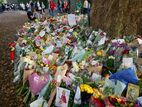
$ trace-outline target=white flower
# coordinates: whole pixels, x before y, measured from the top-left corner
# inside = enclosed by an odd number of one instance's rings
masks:
[[[114,56],[110,56],[107,58],[111,59],[115,59],[115,57]]]
[[[73,62],[72,64],[73,66],[73,70],[72,68],[73,71],[78,72],[79,71],[79,67],[77,62]]]
[[[53,56],[51,55],[49,55],[48,58],[51,62],[53,60]]]

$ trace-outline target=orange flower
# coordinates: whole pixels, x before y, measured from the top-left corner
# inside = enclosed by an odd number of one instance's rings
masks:
[[[108,74],[106,74],[105,77],[107,79],[111,76]]]
[[[49,66],[50,69],[54,71],[58,70],[57,69],[57,66],[53,65]]]

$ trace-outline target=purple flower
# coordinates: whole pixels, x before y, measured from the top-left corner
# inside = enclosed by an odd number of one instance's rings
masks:
[[[118,42],[112,42],[112,46],[118,47],[117,46],[119,45]]]
[[[115,50],[110,50],[109,53],[111,55],[113,55],[115,52]]]

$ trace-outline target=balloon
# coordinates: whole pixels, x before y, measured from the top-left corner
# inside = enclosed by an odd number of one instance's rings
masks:
[[[30,75],[28,79],[29,81],[29,87],[31,91],[34,95],[37,95],[40,90],[41,92],[41,90],[46,84],[49,80],[48,75],[45,74],[41,76],[36,73],[34,73]]]

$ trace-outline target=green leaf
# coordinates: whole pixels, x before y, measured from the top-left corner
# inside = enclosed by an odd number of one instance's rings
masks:
[[[25,97],[23,101],[24,103],[28,103],[27,102],[30,96],[30,92],[31,94],[30,90],[29,90]]]

